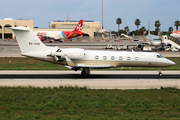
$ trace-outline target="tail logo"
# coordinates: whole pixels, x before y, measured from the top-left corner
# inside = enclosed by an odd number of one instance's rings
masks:
[[[82,29],[81,24],[78,24],[76,30],[77,28],[77,30],[79,33]]]

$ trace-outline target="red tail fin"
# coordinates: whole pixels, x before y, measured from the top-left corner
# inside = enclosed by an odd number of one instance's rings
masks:
[[[74,30],[74,31],[78,31],[78,32],[82,31],[82,28],[83,20],[81,19]]]

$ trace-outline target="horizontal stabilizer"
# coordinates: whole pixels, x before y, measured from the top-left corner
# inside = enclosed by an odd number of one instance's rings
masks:
[[[14,30],[27,31],[31,30],[27,27],[5,27],[5,29]]]

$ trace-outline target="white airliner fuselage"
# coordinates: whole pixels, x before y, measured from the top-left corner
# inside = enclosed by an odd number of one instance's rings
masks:
[[[7,29],[12,29],[15,34],[16,38],[21,50],[22,55],[54,63],[59,64],[65,65],[69,68],[76,71],[80,69],[80,68],[84,68],[83,69],[81,73],[83,76],[87,76],[90,72],[90,68],[107,68],[124,66],[135,67],[155,67],[159,68],[162,67],[166,67],[174,65],[175,63],[163,57],[158,53],[136,52],[129,52],[109,51],[87,50],[79,48],[68,48],[62,49],[58,47],[49,47],[44,45],[34,33],[30,28],[22,27],[12,27]],[[159,73],[160,77],[162,74],[160,71]]]
[[[38,36],[45,36],[48,40],[49,38],[58,39],[65,39],[65,35],[63,38],[63,34],[64,35],[62,31],[37,31],[34,33]]]
[[[176,38],[180,38],[180,29],[179,31],[175,31],[171,34],[169,35]]]

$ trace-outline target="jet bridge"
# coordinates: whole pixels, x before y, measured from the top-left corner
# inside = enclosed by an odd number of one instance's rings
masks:
[[[162,43],[165,43],[166,45],[171,44],[171,47],[174,48],[178,49],[179,52],[180,50],[180,40],[177,38],[176,38],[169,36],[165,35],[163,36],[162,37]]]

